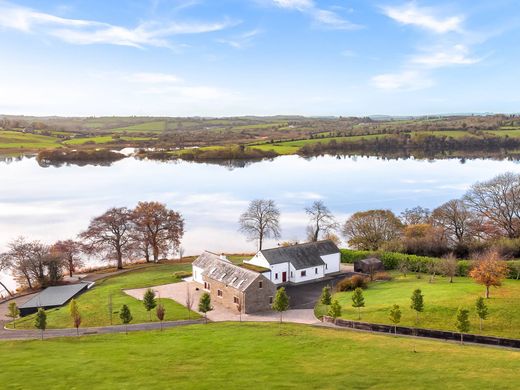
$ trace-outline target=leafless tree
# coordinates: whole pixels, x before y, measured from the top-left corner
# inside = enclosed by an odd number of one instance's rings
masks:
[[[464,197],[465,203],[482,219],[483,224],[490,223],[496,230],[496,235],[504,234],[509,238],[516,238],[520,237],[520,175],[511,173],[505,173],[485,182],[478,183],[473,185]]]
[[[357,249],[364,250],[378,250],[384,244],[400,237],[402,225],[399,219],[389,210],[368,210],[370,211],[358,212],[352,215],[345,223],[343,227],[343,233],[351,246]]]
[[[452,254],[449,254],[444,257],[441,261],[440,266],[442,273],[447,277],[449,277],[449,282],[453,284],[453,279],[456,274],[457,270],[458,264],[456,257]]]
[[[68,240],[58,241],[51,246],[50,250],[52,254],[60,257],[67,262],[67,270],[70,277],[72,277],[77,268],[82,266],[83,262],[81,258],[81,245],[79,242],[69,239]]]
[[[262,248],[263,242],[265,238],[281,238],[281,231],[279,226],[280,212],[273,200],[263,200],[259,199],[251,201],[247,210],[241,215],[239,220],[240,228],[239,230],[247,236],[249,240],[258,240],[260,251]]]
[[[154,262],[158,262],[160,254],[166,254],[179,248],[181,239],[184,233],[184,221],[182,217],[178,212],[168,209],[165,204],[157,202],[139,202],[133,211],[132,216],[138,236],[140,236],[140,240],[151,247]],[[145,255],[149,252],[145,251]]]
[[[310,207],[305,208],[305,211],[309,218],[309,224],[308,228],[311,241],[318,241],[320,234],[325,234],[334,230],[338,228],[339,226],[335,220],[333,215],[323,202],[324,201],[319,200],[314,202]]]
[[[3,254],[0,254],[0,272],[1,272],[10,268],[9,264],[10,266],[9,260],[8,258],[4,258]],[[8,296],[13,296],[13,295],[6,285],[0,281],[0,286],[10,295]]]
[[[429,209],[421,207],[422,206],[418,206],[413,208],[409,209],[408,208],[400,214],[400,218],[403,224],[408,225],[426,224],[430,222],[431,212]]]
[[[178,251],[179,257],[179,261],[182,261],[184,257],[185,252],[185,248],[181,246],[179,246]]]
[[[432,214],[432,219],[435,226],[439,226],[444,230],[447,241],[456,247],[461,247],[465,245],[475,237],[475,231],[477,223],[476,217],[474,214],[462,200],[450,200],[434,210]]]
[[[93,218],[87,230],[81,233],[79,237],[85,241],[84,250],[90,254],[104,254],[110,259],[115,259],[117,262],[117,269],[123,269],[123,257],[131,255],[133,248],[133,243],[131,237],[132,227],[131,212],[125,207],[121,208],[111,208],[99,217]]]
[[[188,319],[190,319],[191,313],[192,308],[194,303],[194,297],[193,297],[189,287],[189,283],[186,283],[186,294],[185,303],[188,310]]]

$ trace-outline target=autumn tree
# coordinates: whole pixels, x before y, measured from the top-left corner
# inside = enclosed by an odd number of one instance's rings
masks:
[[[499,253],[496,251],[492,250],[481,255],[470,272],[470,276],[478,283],[484,285],[486,288],[485,298],[489,298],[490,294],[490,287],[500,287],[503,279],[507,276],[507,264],[501,259]]]
[[[67,266],[67,270],[71,278],[75,271],[84,264],[81,258],[82,247],[80,243],[74,240],[68,239],[69,240],[58,241],[52,245],[50,249],[51,253],[60,257],[66,262]]]
[[[160,303],[157,306],[156,311],[156,315],[158,319],[160,322],[160,326],[161,332],[163,329],[163,323],[165,316],[166,311],[164,305]]]
[[[404,227],[401,240],[404,248],[404,252],[424,256],[434,256],[436,257],[444,255],[448,250],[447,243],[442,229],[428,224],[420,224],[416,225],[409,225]]]
[[[266,200],[258,199],[250,202],[248,209],[241,215],[239,220],[240,228],[239,230],[246,235],[249,240],[258,240],[258,245],[259,249],[261,251],[264,239],[269,238],[281,238],[281,232],[279,224],[280,212],[273,200]]]
[[[368,211],[354,213],[345,223],[343,227],[343,233],[350,246],[356,249],[363,250],[379,250],[384,244],[396,239],[400,236],[402,225],[399,219],[389,210],[370,210]]]
[[[333,215],[323,202],[324,201],[319,200],[314,202],[310,207],[305,208],[305,211],[309,218],[309,224],[308,228],[310,241],[318,241],[320,235],[324,235],[338,228],[338,224],[335,220]]]
[[[134,223],[135,237],[141,244],[146,260],[149,261],[149,248],[151,249],[154,262],[158,262],[160,254],[166,254],[176,250],[180,247],[181,240],[184,233],[184,221],[180,213],[167,208],[165,204],[158,202],[139,202],[132,213],[132,219]]]
[[[69,304],[69,312],[73,325],[76,329],[77,331],[77,335],[79,335],[79,328],[81,324],[82,320],[81,314],[80,313],[79,306],[76,300],[72,299]]]
[[[133,224],[132,221],[132,214],[129,209],[125,207],[119,208],[111,208],[103,214],[91,220],[89,227],[78,236],[85,241],[85,249],[87,253],[100,255],[104,254],[110,259],[117,260],[117,269],[123,269],[123,257],[131,255],[133,249],[131,236]]]

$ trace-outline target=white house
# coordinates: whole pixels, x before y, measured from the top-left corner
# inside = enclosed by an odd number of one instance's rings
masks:
[[[319,279],[329,274],[340,272],[340,251],[336,245],[330,240],[321,241],[282,247],[260,250],[250,261],[243,261],[245,263],[268,269],[262,273],[264,276],[275,284],[289,283],[300,283]]]

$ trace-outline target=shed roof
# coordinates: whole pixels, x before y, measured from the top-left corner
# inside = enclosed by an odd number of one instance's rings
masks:
[[[64,305],[65,303],[83,290],[88,288],[93,283],[89,282],[81,282],[77,284],[58,286],[49,287],[30,299],[19,307],[21,309],[58,306]]]
[[[297,271],[298,270],[323,265],[325,264],[321,257],[326,255],[339,253],[338,247],[330,240],[321,241],[294,245],[291,246],[266,249],[260,251],[269,264],[291,263]]]
[[[369,258],[368,258],[360,260],[358,261],[361,263],[369,265],[372,264],[379,264],[383,262],[380,259],[373,257]]]
[[[249,285],[261,275],[259,273],[245,268],[240,267],[232,263],[228,260],[221,259],[219,255],[206,251],[193,262],[193,265],[203,269],[202,275],[207,278],[215,280],[241,291],[246,290]]]

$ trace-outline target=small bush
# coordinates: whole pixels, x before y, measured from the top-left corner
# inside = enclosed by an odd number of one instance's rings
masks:
[[[368,283],[366,278],[360,275],[353,275],[355,276],[345,278],[340,281],[336,286],[336,290],[339,292],[356,290],[354,289],[359,288],[365,289],[368,287]]]
[[[393,276],[386,272],[377,272],[374,276],[374,280],[381,281],[389,281],[393,279]]]
[[[187,271],[178,271],[173,273],[173,276],[180,279],[184,278],[189,277],[193,274],[192,273]]]

